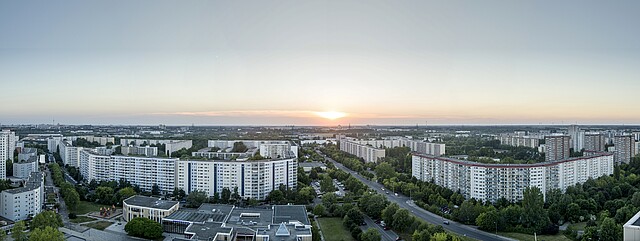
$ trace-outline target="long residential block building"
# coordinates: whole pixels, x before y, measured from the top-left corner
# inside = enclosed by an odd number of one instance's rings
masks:
[[[124,179],[146,191],[151,191],[154,185],[157,185],[162,192],[172,192],[175,186],[175,171],[177,158],[142,157],[134,156],[101,155],[89,149],[81,150],[80,157],[80,171],[83,177],[89,181],[93,180],[100,181],[116,181]]]
[[[340,150],[349,153],[365,160],[365,162],[375,162],[379,159],[385,157],[385,148],[380,148],[374,147],[370,145],[365,144],[361,144],[357,142],[344,139],[339,142],[340,144]]]
[[[187,149],[192,148],[193,144],[192,140],[168,140],[146,139],[120,139],[120,146],[129,146],[131,145],[135,146],[150,145],[152,144],[157,145],[165,145],[165,155],[170,157],[172,153],[182,149]]]
[[[290,141],[286,140],[208,140],[208,147],[215,148],[219,148],[221,153],[230,153],[235,143],[241,142],[248,148],[250,152],[258,152],[261,156],[272,159],[290,157],[298,157],[298,146],[294,143]]]
[[[181,160],[177,158],[144,157],[134,156],[102,155],[90,149],[84,149],[80,155],[80,172],[86,180],[107,181],[124,179],[146,191],[151,191],[156,184],[163,193],[172,192],[175,187],[182,189],[187,193],[197,190],[206,192],[209,196],[222,192],[223,188],[228,188],[231,192],[237,187],[240,195],[244,198],[252,198],[260,200],[264,200],[271,191],[276,189],[283,185],[289,188],[297,188],[297,158],[293,157],[278,159],[250,160],[246,159],[230,160]]]
[[[409,147],[411,151],[436,156],[444,155],[446,152],[446,148],[445,144],[432,143],[428,142],[420,141],[402,137],[392,137],[387,139],[377,140],[358,140],[353,138],[341,137],[339,139],[341,150],[357,156],[364,159],[367,162],[375,162],[380,158],[384,158],[386,154],[385,152],[385,148],[405,147]]]
[[[504,145],[513,146],[517,146],[515,147],[521,146],[533,148],[537,148],[540,144],[540,140],[536,137],[525,136],[514,134],[503,134],[498,137],[499,141],[500,139],[500,144]]]
[[[223,188],[228,188],[232,193],[237,186],[238,192],[243,198],[253,198],[259,200],[264,200],[270,192],[277,189],[282,185],[288,188],[296,188],[297,184],[297,159],[292,157],[283,159],[247,160],[238,160],[234,161],[226,160],[180,160],[177,162],[176,179],[176,187],[184,190],[187,194],[196,190],[204,192],[213,197],[215,193],[222,193]]]
[[[559,189],[563,191],[568,187],[579,183],[583,183],[589,179],[612,174],[614,169],[613,154],[609,153],[593,153],[588,156],[571,158],[549,162],[544,162],[532,164],[486,164],[474,162],[414,153],[412,157],[412,176],[423,181],[432,181],[436,184],[456,191],[458,190],[467,198],[494,202],[503,197],[512,202],[522,200],[524,189],[528,187],[538,187],[545,196],[547,191],[554,189]]]

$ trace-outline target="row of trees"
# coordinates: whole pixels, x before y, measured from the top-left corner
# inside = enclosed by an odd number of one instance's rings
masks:
[[[327,176],[333,179],[340,181],[345,184],[345,189],[350,190],[343,198],[339,198],[333,193],[327,193],[323,195],[321,204],[316,205],[312,211],[314,215],[336,217],[342,217],[344,226],[349,229],[352,235],[356,240],[365,241],[376,241],[380,240],[380,234],[374,229],[369,229],[363,232],[359,226],[363,221],[365,215],[375,219],[381,219],[390,227],[395,230],[404,233],[408,232],[412,234],[412,240],[460,240],[457,236],[446,233],[442,227],[428,224],[414,217],[408,210],[400,208],[396,203],[390,203],[383,194],[378,194],[365,185],[352,175],[339,169],[335,169],[331,163],[327,161],[328,170],[326,174],[319,175],[319,179],[324,180]]]

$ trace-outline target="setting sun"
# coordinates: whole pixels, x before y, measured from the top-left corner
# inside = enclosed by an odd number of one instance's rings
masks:
[[[315,114],[321,117],[332,120],[338,119],[346,116],[347,114],[342,112],[328,111],[326,112],[315,112]]]

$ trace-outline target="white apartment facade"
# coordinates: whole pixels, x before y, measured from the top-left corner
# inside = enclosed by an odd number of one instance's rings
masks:
[[[192,140],[168,140],[146,139],[120,139],[120,146],[128,146],[132,144],[135,146],[140,146],[145,144],[148,145],[154,144],[156,145],[161,144],[165,144],[165,154],[170,157],[173,152],[183,149],[187,149],[192,148],[193,144]]]
[[[176,187],[183,190],[187,193],[197,190],[203,191],[212,197],[216,192],[221,193],[224,187],[232,191],[238,186],[238,193],[244,198],[253,198],[259,200],[264,200],[272,190],[276,190],[281,185],[295,189],[297,185],[297,158],[286,158],[284,159],[250,160],[233,161],[225,160],[179,160],[177,164],[176,175]]]
[[[0,193],[0,216],[8,219],[14,221],[24,220],[30,217],[33,217],[42,211],[42,206],[44,202],[44,175],[40,172],[34,172],[30,174],[29,178],[23,187],[13,189],[5,190]]]
[[[34,156],[29,159],[25,161],[15,162],[13,164],[13,176],[19,178],[25,179],[29,177],[32,172],[38,172],[38,158]]]
[[[364,159],[365,162],[376,162],[379,158],[384,158],[386,153],[385,149],[381,148],[377,148],[366,144],[361,144],[357,142],[351,141],[346,139],[342,139],[339,143],[340,143],[340,150],[349,153],[358,157]]]
[[[567,159],[550,162],[545,162],[533,164],[487,164],[413,153],[412,160],[412,176],[423,181],[432,181],[436,184],[455,191],[459,190],[467,198],[474,198],[480,200],[494,202],[502,197],[512,202],[522,200],[525,187],[535,186],[539,188],[543,194],[552,189],[559,189],[563,191],[568,187],[579,183],[583,183],[589,179],[612,174],[614,166],[612,153],[596,153],[588,156]]]
[[[539,139],[535,137],[525,136],[514,134],[503,134],[498,137],[499,140],[501,145],[517,146],[515,147],[521,146],[533,148],[538,148],[540,141]]]
[[[84,178],[89,181],[94,180],[99,181],[103,180],[108,181],[112,180],[117,181],[121,179],[125,179],[131,183],[139,186],[142,190],[151,191],[154,184],[158,185],[159,189],[163,192],[172,192],[175,186],[175,171],[177,158],[140,157],[136,156],[124,156],[102,155],[90,150],[82,150],[80,156],[80,171]]]
[[[241,142],[249,149],[255,148],[259,150],[260,155],[264,157],[274,159],[279,158],[294,157],[298,157],[298,146],[294,143],[290,141],[286,140],[208,140],[208,147],[216,147],[222,150],[222,152],[230,152],[224,150],[229,150],[233,147],[235,142]]]
[[[6,179],[6,160],[12,160],[13,162],[14,156],[14,151],[16,148],[16,143],[18,140],[18,136],[15,135],[15,132],[8,130],[2,130],[0,133],[0,180]]]
[[[70,165],[68,166],[78,167],[80,166],[79,159],[79,155],[83,148],[84,147],[77,147],[72,145],[72,142],[66,140],[62,140],[58,146],[60,151],[60,156],[62,159],[64,165]]]

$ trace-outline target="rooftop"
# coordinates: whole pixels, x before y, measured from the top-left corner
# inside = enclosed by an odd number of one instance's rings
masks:
[[[274,208],[273,224],[286,223],[293,221],[297,221],[301,223],[306,225],[310,225],[310,223],[305,206],[301,205],[275,205]]]
[[[136,195],[122,201],[128,205],[134,205],[136,206],[152,208],[161,209],[167,210],[173,207],[179,203],[178,201],[162,200],[159,198],[149,197],[137,195]]]
[[[23,187],[12,189],[5,190],[2,192],[6,192],[12,194],[16,194],[24,192],[33,190],[41,187],[42,183],[44,179],[44,175],[40,172],[32,172],[29,176]]]
[[[162,219],[190,222],[197,223],[211,222],[222,223],[230,213],[233,206],[228,205],[224,205],[208,204],[206,203],[201,205],[198,209],[183,209],[175,212]]]

